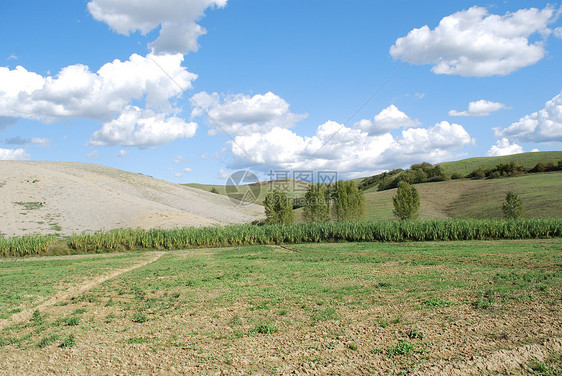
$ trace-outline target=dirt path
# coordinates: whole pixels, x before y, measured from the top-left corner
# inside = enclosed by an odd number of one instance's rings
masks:
[[[122,274],[147,265],[154,262],[160,258],[165,252],[156,252],[153,257],[148,260],[143,261],[127,268],[115,270],[108,274],[100,276],[73,287],[63,292],[59,292],[52,297],[36,306],[22,311],[13,315],[9,319],[0,320],[0,330],[1,330],[8,326],[29,320],[32,316],[35,310],[41,310],[67,299],[80,294],[108,280],[116,277]]]

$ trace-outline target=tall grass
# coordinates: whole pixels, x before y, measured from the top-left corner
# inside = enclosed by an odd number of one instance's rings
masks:
[[[268,225],[264,226],[240,225],[221,227],[187,228],[164,230],[121,229],[87,234],[73,235],[66,240],[68,247],[78,253],[90,253],[150,249],[163,250],[265,244],[279,244],[354,241],[382,241],[386,242],[415,241],[481,240],[496,239],[524,239],[558,237],[562,237],[562,218],[544,219],[497,220],[434,220],[428,221],[350,222],[322,223],[290,225]],[[44,254],[54,240],[53,236],[33,236],[18,238],[0,239],[0,256],[22,256],[36,254]]]

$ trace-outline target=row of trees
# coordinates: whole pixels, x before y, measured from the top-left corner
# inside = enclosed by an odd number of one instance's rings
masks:
[[[342,221],[361,220],[365,213],[365,199],[363,194],[353,182],[349,181],[341,181],[334,184],[310,184],[304,197],[303,210],[303,215],[304,219],[307,223],[320,222],[326,222],[331,220]],[[267,194],[264,202],[267,224],[289,224],[293,222],[293,201],[283,192],[276,191]]]

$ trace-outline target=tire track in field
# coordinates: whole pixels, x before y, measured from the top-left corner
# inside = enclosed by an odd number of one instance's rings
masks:
[[[100,276],[82,283],[81,285],[74,286],[63,292],[59,292],[52,297],[36,306],[17,313],[6,319],[0,320],[0,330],[12,325],[31,319],[34,311],[43,309],[82,293],[108,280],[138,268],[145,266],[154,262],[160,258],[166,252],[156,252],[152,258],[133,265],[127,268],[115,270],[110,273]]]

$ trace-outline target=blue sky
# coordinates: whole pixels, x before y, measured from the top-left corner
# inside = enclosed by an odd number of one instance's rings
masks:
[[[248,167],[264,179],[269,171],[336,170],[341,177],[357,177],[425,161],[433,163],[476,156],[497,155],[536,150],[562,150],[562,25],[558,3],[515,1],[488,2],[446,1],[287,1],[184,0],[136,1],[134,7],[124,0],[56,1],[4,0],[0,4],[0,159],[56,160],[95,163],[141,173],[175,182],[223,183],[228,174]]]

